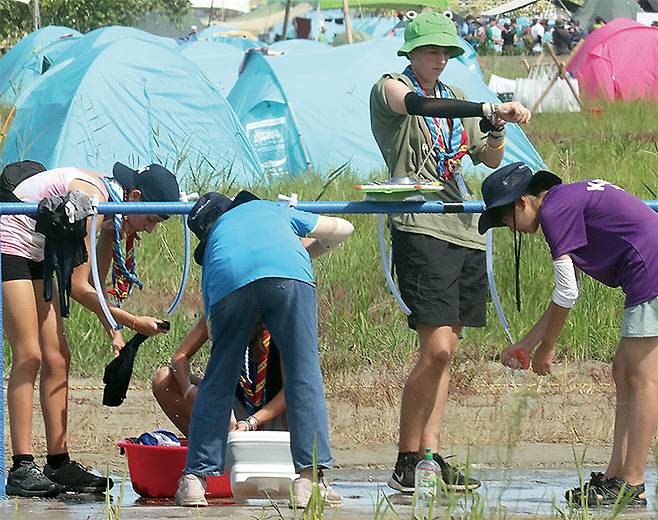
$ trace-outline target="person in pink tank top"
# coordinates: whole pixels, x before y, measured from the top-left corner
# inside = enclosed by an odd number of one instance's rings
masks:
[[[112,486],[111,479],[96,475],[69,457],[67,441],[67,412],[70,351],[57,297],[48,302],[44,301],[43,258],[44,237],[35,231],[35,221],[25,216],[2,216],[0,223],[0,235],[2,258],[2,287],[4,331],[11,347],[12,363],[8,381],[7,397],[12,449],[12,466],[8,473],[6,491],[9,496],[36,497],[52,497],[61,492],[102,493]],[[174,175],[164,167],[155,164],[137,171],[117,162],[113,169],[113,178],[74,168],[61,168],[40,172],[18,183],[13,194],[24,202],[38,202],[44,198],[78,190],[103,202],[173,202],[179,200],[179,187]],[[106,215],[102,224],[97,250],[102,280],[106,276],[113,258],[122,260],[121,237],[145,231],[150,233],[167,215],[128,215],[123,217]],[[121,334],[110,327],[102,311],[95,288],[90,284],[90,264],[85,262],[74,269],[71,280],[73,299],[96,314],[110,337],[116,356],[124,343]],[[36,465],[32,453],[32,414],[35,382],[40,370],[40,399],[46,434],[47,458],[43,470]],[[119,307],[111,306],[110,311],[118,323],[147,336],[163,332],[160,319],[134,315]],[[90,240],[88,227],[86,246],[89,251]],[[124,264],[123,271],[129,278],[134,272],[126,271]]]

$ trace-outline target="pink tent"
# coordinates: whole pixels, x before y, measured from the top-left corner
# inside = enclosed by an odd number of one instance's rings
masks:
[[[582,92],[592,97],[604,97],[611,100],[654,99],[658,102],[658,28],[643,25],[630,19],[618,18],[589,34],[581,47],[571,60],[567,69],[578,81]]]

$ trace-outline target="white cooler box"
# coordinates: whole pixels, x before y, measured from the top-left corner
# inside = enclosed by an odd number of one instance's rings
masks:
[[[251,432],[229,432],[226,461],[226,466],[230,471],[230,479],[233,496],[237,498],[263,498],[268,496],[274,498],[290,498],[290,485],[298,476],[295,471],[290,452],[290,433],[285,431],[255,431]]]

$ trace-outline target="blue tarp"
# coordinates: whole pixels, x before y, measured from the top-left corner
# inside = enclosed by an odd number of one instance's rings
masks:
[[[229,95],[228,99],[247,131],[248,136],[266,170],[273,174],[300,174],[306,170],[307,163],[312,169],[324,174],[346,162],[363,178],[375,171],[380,171],[385,165],[371,132],[369,113],[369,96],[372,85],[386,72],[402,71],[408,63],[407,59],[396,56],[400,41],[396,38],[382,38],[317,53],[288,53],[282,56],[265,57],[256,53],[250,54],[243,72]],[[459,87],[474,101],[496,101],[496,97],[477,76],[458,60],[451,60],[442,76],[442,81]],[[524,161],[534,169],[544,166],[541,158],[518,126],[508,124],[504,162]],[[482,174],[491,170],[479,165],[477,171]]]
[[[226,97],[237,80],[239,67],[242,62],[244,56],[244,52],[235,46],[224,43],[212,41],[198,41],[187,44],[181,48],[180,52],[197,66],[220,91]]]
[[[58,26],[47,26],[26,36],[9,50],[0,60],[0,102],[11,106],[22,89],[28,88],[33,81],[40,76],[49,65],[61,52],[81,35],[78,31],[70,28]]]
[[[126,37],[116,40],[95,31],[80,40],[78,45],[67,50],[54,65],[17,99],[15,118],[5,142],[2,159],[5,163],[26,158],[40,161],[50,168],[61,166],[76,166],[108,173],[116,160],[137,166],[155,162],[166,165],[183,177],[193,172],[211,174],[228,173],[240,182],[247,183],[260,179],[262,169],[234,113],[224,97],[193,63],[179,53],[156,41]]]

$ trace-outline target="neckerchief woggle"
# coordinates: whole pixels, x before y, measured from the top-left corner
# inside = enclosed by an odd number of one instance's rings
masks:
[[[468,152],[468,135],[459,118],[440,118],[428,116],[422,116],[428,128],[432,140],[431,144],[437,161],[436,172],[439,180],[446,181],[454,178],[463,199],[469,198],[469,192],[460,171],[460,161]],[[425,97],[429,97],[416,78],[409,65],[402,73],[411,81],[416,94]],[[451,98],[450,94],[443,82],[437,81],[435,87],[435,98]]]
[[[114,303],[118,306],[129,297],[132,291],[133,285],[137,285],[141,291],[143,284],[135,272],[135,250],[134,245],[136,234],[132,233],[127,234],[126,239],[126,251],[125,258],[121,246],[121,238],[122,216],[116,213],[113,217],[114,230],[112,282],[113,287],[107,290],[107,294],[113,297]],[[112,185],[114,179],[106,177],[100,177],[107,191],[110,198],[113,202],[123,202],[123,198],[119,195]]]

